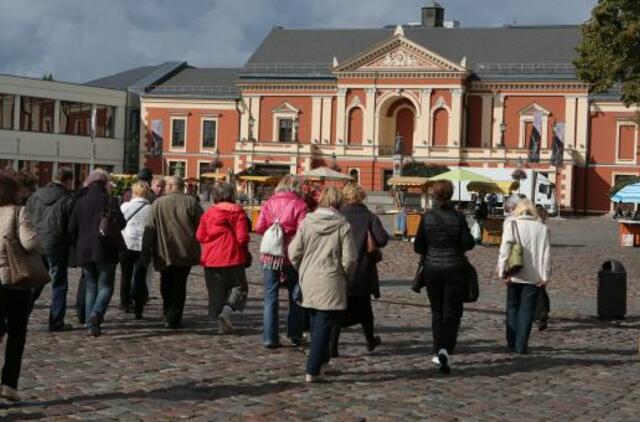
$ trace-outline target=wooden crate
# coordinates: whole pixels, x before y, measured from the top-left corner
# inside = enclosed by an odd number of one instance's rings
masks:
[[[407,213],[407,228],[406,237],[415,237],[417,234],[422,214],[418,213]]]

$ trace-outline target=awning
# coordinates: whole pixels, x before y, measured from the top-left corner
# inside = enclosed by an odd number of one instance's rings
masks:
[[[619,190],[611,197],[611,201],[615,202],[628,203],[640,203],[640,183],[634,183],[623,187]]]
[[[505,195],[508,195],[519,188],[519,182],[515,181],[492,181],[490,182],[469,182],[467,186],[467,191],[474,192],[493,193]]]
[[[350,181],[354,179],[351,176],[344,174],[327,167],[321,167],[308,171],[303,172],[302,176],[308,179],[314,180],[335,181]]]
[[[429,183],[430,179],[425,177],[409,176],[395,176],[388,179],[387,183],[394,186],[415,187],[425,187]]]
[[[210,172],[206,173],[203,173],[199,176],[202,178],[215,179],[222,179],[226,178],[227,174],[225,173],[215,173]]]
[[[281,178],[272,176],[239,176],[238,179],[242,181],[250,181],[267,184],[274,184],[278,183]]]

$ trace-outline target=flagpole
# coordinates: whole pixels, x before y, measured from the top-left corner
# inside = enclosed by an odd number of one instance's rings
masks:
[[[93,172],[94,168],[95,154],[95,145],[94,141],[96,128],[96,109],[95,105],[91,105],[90,126],[90,137],[91,141],[90,146],[91,148],[90,155],[89,172]]]

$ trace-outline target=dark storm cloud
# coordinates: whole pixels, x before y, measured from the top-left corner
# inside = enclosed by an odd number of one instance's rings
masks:
[[[46,73],[53,73],[56,79],[81,82],[137,66],[173,60],[186,61],[197,66],[241,66],[273,26],[297,28],[373,27],[403,23],[419,19],[420,9],[427,0],[112,0],[0,0],[0,73],[23,75],[38,77]],[[597,0],[439,0],[446,9],[446,18],[460,21],[463,26],[493,26],[505,24],[575,24],[583,21]]]

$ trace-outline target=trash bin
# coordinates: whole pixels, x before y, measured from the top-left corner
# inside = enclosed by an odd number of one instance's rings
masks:
[[[598,273],[598,290],[597,305],[598,317],[602,319],[623,319],[626,314],[626,304],[627,274],[623,265],[619,261],[613,260],[603,262],[601,270]]]

